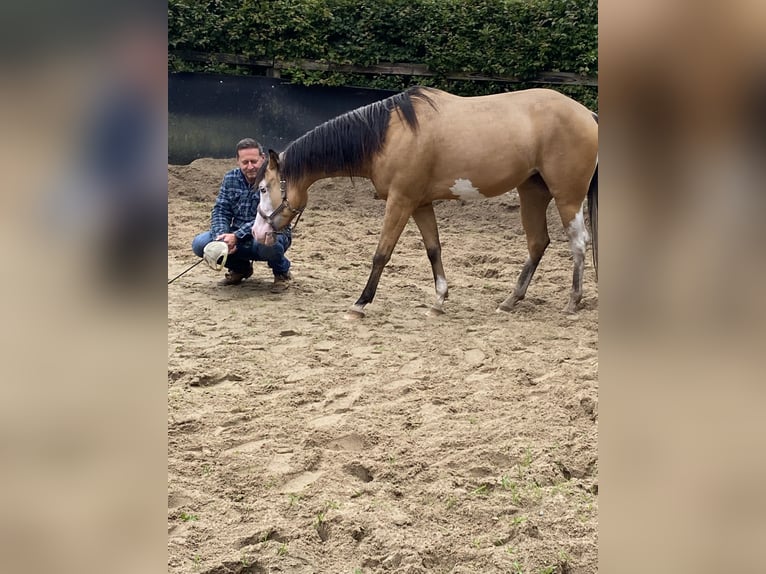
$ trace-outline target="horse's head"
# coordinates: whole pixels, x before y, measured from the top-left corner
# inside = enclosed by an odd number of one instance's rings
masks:
[[[259,186],[260,199],[254,224],[252,228],[252,233],[257,242],[267,245],[273,245],[276,239],[276,234],[288,226],[293,219],[301,214],[306,204],[305,199],[301,204],[297,199],[297,191],[288,189],[288,184],[282,177],[280,171],[280,159],[276,152],[270,149],[268,163],[263,179]]]

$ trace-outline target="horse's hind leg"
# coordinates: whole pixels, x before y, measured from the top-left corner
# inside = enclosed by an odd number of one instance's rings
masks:
[[[441,247],[439,237],[437,224],[432,203],[419,207],[414,211],[412,216],[418,227],[421,233],[429,260],[431,264],[435,283],[436,296],[436,303],[430,308],[430,313],[436,315],[443,313],[443,305],[445,300],[448,296],[448,287],[442,263],[441,254]]]
[[[499,305],[497,311],[510,311],[516,303],[524,298],[528,287],[539,263],[550,241],[547,225],[546,212],[552,197],[547,186],[540,176],[536,174],[518,186],[522,224],[527,238],[528,255],[518,279],[514,292]]]
[[[567,202],[560,202],[557,198],[557,207],[564,227],[568,236],[574,264],[573,271],[572,288],[569,300],[564,310],[565,313],[574,314],[582,298],[582,288],[584,265],[586,246],[589,239],[583,216],[583,209],[584,193],[579,202],[574,200]]]

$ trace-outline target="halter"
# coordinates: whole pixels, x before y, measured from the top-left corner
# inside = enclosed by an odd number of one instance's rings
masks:
[[[277,234],[282,232],[275,226],[273,218],[280,213],[286,208],[290,210],[293,214],[297,214],[297,218],[293,226],[294,230],[305,208],[297,209],[292,207],[287,199],[286,182],[284,179],[280,179],[280,189],[282,200],[281,204],[269,215],[265,214],[261,208],[260,201],[257,210],[257,211],[266,222],[271,226],[273,233]]]

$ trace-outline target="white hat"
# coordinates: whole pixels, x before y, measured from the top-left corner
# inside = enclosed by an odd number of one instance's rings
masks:
[[[211,269],[218,271],[222,269],[227,259],[229,247],[224,241],[212,241],[205,246],[203,252],[204,253],[203,257],[205,261]]]

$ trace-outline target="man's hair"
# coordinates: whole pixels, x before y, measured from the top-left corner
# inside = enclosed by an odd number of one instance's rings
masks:
[[[239,157],[239,151],[243,149],[258,149],[259,153],[263,154],[263,149],[260,143],[258,143],[255,139],[251,138],[244,138],[237,143],[236,148],[236,156]]]

